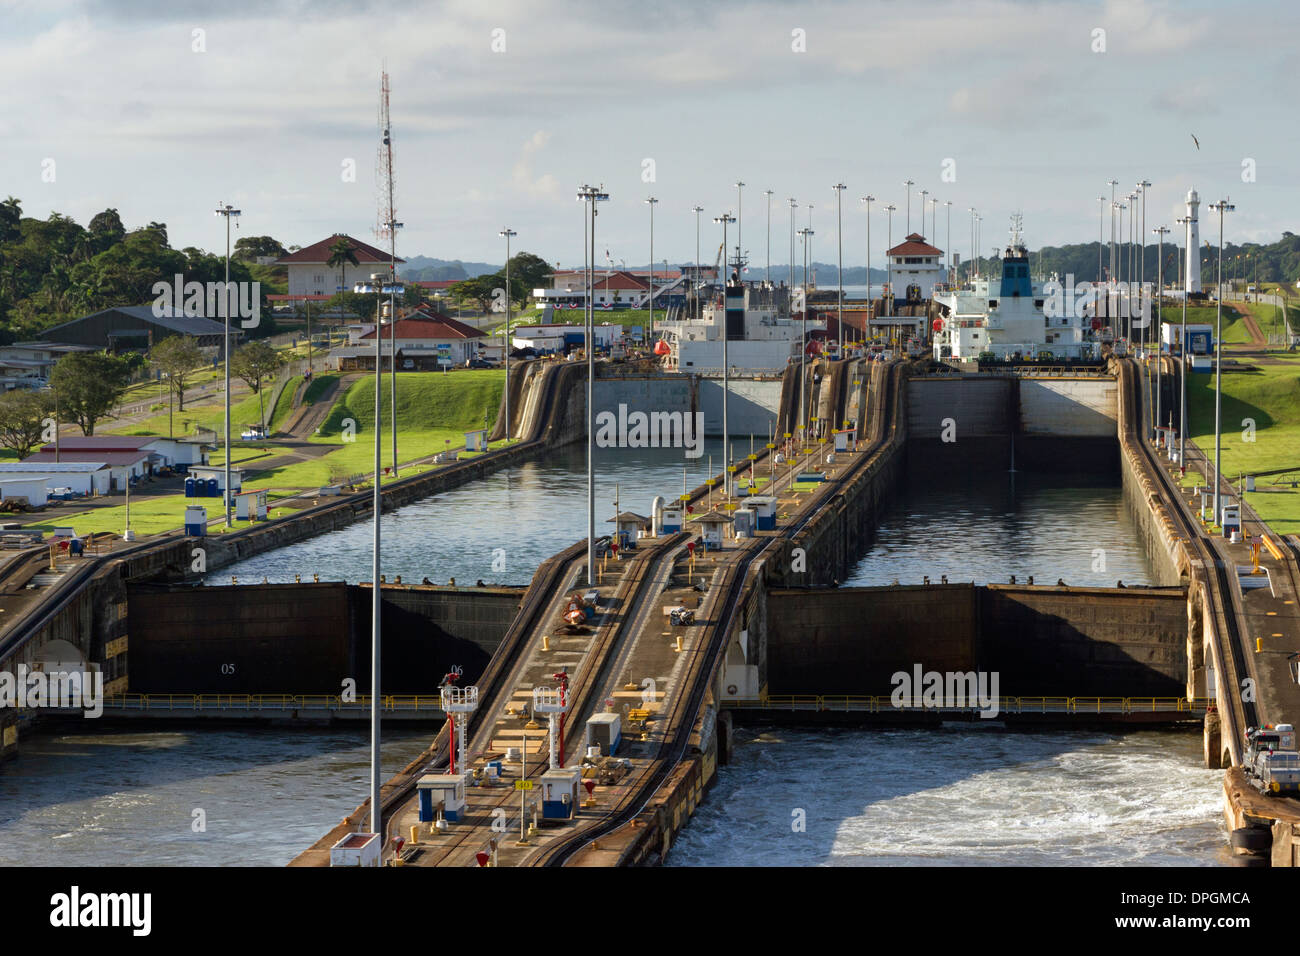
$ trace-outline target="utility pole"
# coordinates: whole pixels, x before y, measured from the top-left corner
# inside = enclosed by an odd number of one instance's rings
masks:
[[[692,211],[696,213],[696,264],[695,287],[693,291],[695,300],[698,304],[699,286],[701,282],[700,243],[700,214],[703,210],[702,206],[697,205],[692,207]]]
[[[743,214],[743,188],[746,184],[742,181],[738,181],[734,184],[737,189],[738,195],[737,215],[735,218],[737,225],[737,255],[738,259],[742,253],[741,218]],[[725,248],[724,249],[724,266],[726,261]]]
[[[1111,197],[1110,201],[1111,207],[1110,233],[1109,264],[1107,279],[1113,279],[1115,274],[1115,188],[1119,182],[1113,179],[1107,182],[1111,187]]]
[[[906,217],[907,229],[905,236],[911,232],[910,227],[910,187],[916,183],[909,179],[904,181],[906,201],[907,219]]]
[[[872,298],[870,293],[871,277],[870,271],[871,267],[871,241],[870,232],[871,218],[870,213],[871,203],[875,201],[875,196],[867,195],[859,199],[866,206],[867,220],[867,252],[866,263],[867,267],[866,286],[866,299],[868,306],[866,318],[864,322],[864,338],[869,338],[870,323],[873,313],[871,306]]]
[[[952,201],[949,200],[944,202],[946,209],[947,224],[946,229],[947,236],[945,253],[947,257],[947,264],[945,270],[945,281],[955,283],[955,272],[951,267],[952,259],[951,236],[951,213]]]
[[[1185,448],[1185,437],[1187,425],[1186,382],[1188,371],[1186,356],[1186,331],[1188,296],[1184,286],[1183,297],[1179,349],[1181,374],[1180,375],[1180,406],[1179,451],[1178,456],[1181,474],[1186,472]],[[1190,243],[1191,225],[1198,221],[1192,217],[1182,217],[1176,220],[1185,227],[1184,255]]]
[[[893,311],[892,266],[892,261],[889,255],[889,250],[892,246],[892,215],[896,208],[895,204],[890,204],[885,207],[887,212],[887,246],[886,250],[887,278],[886,287],[882,294],[885,300],[886,315],[892,317]]]
[[[724,289],[724,316],[722,336],[723,406],[724,477],[724,494],[729,496],[730,480],[730,450],[728,413],[729,377],[728,359],[729,319],[727,308],[727,293],[732,283],[728,275]],[[738,220],[727,213],[715,218],[713,222],[723,224],[724,271],[726,266],[725,252],[727,239],[727,225]],[[741,281],[739,277],[742,266],[741,257],[739,251],[736,258],[737,282]]]
[[[649,310],[650,338],[653,339],[654,327],[654,305],[653,301],[654,287],[653,273],[654,267],[654,250],[653,246],[654,218],[653,214],[655,205],[658,201],[655,197],[651,196],[644,201],[650,208],[650,255],[649,278]]]

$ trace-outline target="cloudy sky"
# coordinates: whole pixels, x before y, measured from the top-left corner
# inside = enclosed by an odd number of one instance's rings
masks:
[[[952,205],[952,246],[969,255],[969,206],[981,211],[984,253],[1005,240],[1009,214],[1022,209],[1030,247],[1096,238],[1100,197],[1148,179],[1147,226],[1172,222],[1190,185],[1207,200],[1231,196],[1228,239],[1271,239],[1298,225],[1300,154],[1293,99],[1300,49],[1281,40],[1300,28],[1300,6],[1285,2],[1017,2],[1013,0],[806,3],[457,0],[441,3],[278,0],[118,0],[0,0],[0,193],[19,196],[28,215],[69,214],[83,223],[103,207],[116,207],[129,229],[154,219],[168,223],[173,245],[219,249],[224,243],[218,200],[242,207],[241,232],[304,245],[339,231],[374,242],[380,72],[386,63],[391,85],[400,253],[501,262],[506,225],[518,231],[514,246],[569,265],[581,259],[582,216],[573,194],[580,183],[603,183],[611,197],[598,216],[598,254],[642,264],[649,258],[647,196],[655,195],[655,258],[683,262],[695,258],[695,205],[704,206],[702,244],[710,261],[721,238],[713,216],[737,210],[736,180],[743,180],[742,238],[755,266],[766,262],[766,201],[772,189],[772,262],[789,262],[790,196],[802,228],[812,203],[815,258],[835,260],[835,182],[842,182],[845,261],[856,263],[865,255],[866,217],[858,198],[873,194],[872,243],[878,265],[887,221],[882,206],[894,202],[894,240],[906,231],[906,179],[912,179],[912,229],[920,226],[920,189]],[[939,206],[938,241],[947,247],[946,208]]]

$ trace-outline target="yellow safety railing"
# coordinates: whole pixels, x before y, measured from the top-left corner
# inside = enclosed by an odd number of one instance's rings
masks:
[[[369,710],[371,701],[370,695],[360,695],[350,702],[337,695],[246,694],[148,694],[128,693],[105,698],[104,705],[106,710],[187,711],[273,710],[342,711]],[[442,712],[440,697],[428,695],[383,695],[380,699],[381,711]]]
[[[997,712],[1005,714],[1113,714],[1166,713],[1204,714],[1213,701],[1208,698],[1146,697],[1016,697],[1000,697],[997,701]],[[894,705],[892,695],[872,696],[848,695],[766,695],[759,698],[745,698],[725,701],[723,706],[738,709],[748,709],[835,712],[882,713],[894,711],[969,711],[981,709],[978,701],[972,700],[963,705]]]

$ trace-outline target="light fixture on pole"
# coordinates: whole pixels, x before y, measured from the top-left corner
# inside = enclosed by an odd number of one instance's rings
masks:
[[[832,187],[836,191],[837,209],[837,282],[838,286],[837,297],[838,348],[837,358],[843,359],[844,355],[843,295],[842,228],[842,193],[847,187],[842,183],[838,183]]]
[[[1186,331],[1188,295],[1184,286],[1179,346],[1180,366],[1180,408],[1179,431],[1179,448],[1178,459],[1181,473],[1185,474],[1186,469],[1185,446],[1185,438],[1187,427],[1187,414],[1186,383],[1188,371],[1186,357]],[[1182,217],[1175,221],[1185,226],[1184,255],[1189,247],[1192,225],[1199,221],[1194,217]]]
[[[871,220],[870,213],[871,203],[875,201],[875,196],[867,195],[859,200],[865,205],[867,217],[867,254],[866,263],[867,267],[866,284],[866,298],[868,306],[866,317],[864,321],[864,339],[867,335],[872,317],[871,278],[871,241],[870,232]]]
[[[893,203],[886,205],[887,217],[887,244],[886,251],[887,277],[885,287],[882,291],[882,297],[885,301],[886,315],[893,316],[892,265],[892,260],[888,252],[892,246],[892,213],[897,210]]]
[[[390,269],[387,279],[389,287],[390,364],[390,424],[392,463],[392,477],[397,478],[398,472],[396,377],[397,365],[396,328],[398,317],[393,289],[397,288],[397,279],[395,265],[395,238],[396,230],[403,227],[403,223],[390,220],[384,224],[390,238]],[[389,198],[390,210],[392,201],[391,190],[392,186],[390,177],[389,184],[390,194]]]
[[[953,255],[951,245],[951,208],[953,204],[951,200],[943,201],[946,207],[947,227],[946,252],[948,259],[948,265],[945,269],[945,281],[955,284],[955,272],[951,265]]]
[[[906,218],[907,230],[905,235],[910,234],[910,195],[911,197],[910,187],[916,183],[909,179],[904,181],[906,202],[907,217]]]
[[[1145,279],[1145,214],[1146,192],[1151,187],[1152,183],[1144,179],[1137,184],[1142,199],[1141,210],[1141,227],[1138,234],[1141,241],[1139,256],[1138,280],[1139,284],[1139,300],[1141,300],[1142,290]],[[1151,337],[1148,330],[1144,330],[1144,346],[1149,347]],[[1149,307],[1145,314],[1149,316]],[[1149,330],[1150,323],[1148,320],[1147,325]]]
[[[770,285],[771,279],[771,198],[775,191],[768,188],[765,192],[767,207],[766,265],[765,279]]]
[[[1157,266],[1158,270],[1156,296],[1156,321],[1154,337],[1156,356],[1157,379],[1154,424],[1159,429],[1162,407],[1162,363],[1163,341],[1162,306],[1163,284],[1163,237],[1171,231],[1162,225],[1151,231],[1158,236]]]
[[[698,300],[698,293],[701,280],[700,247],[700,214],[703,210],[702,206],[697,205],[692,207],[692,211],[696,213],[696,256],[695,285],[694,292],[696,300]]]
[[[511,313],[510,253],[511,239],[518,233],[508,227],[499,232],[499,236],[505,238],[507,255],[505,271],[506,275],[506,320],[504,336],[505,400],[505,439],[508,445],[511,437],[510,396],[509,380],[511,339],[510,335]]]
[[[654,265],[653,237],[654,233],[654,207],[658,200],[652,196],[644,200],[650,211],[650,250],[649,273],[649,317],[650,339],[654,338],[654,304],[653,300],[654,290],[654,279],[653,275]]]
[[[738,181],[734,184],[737,189],[738,197],[737,214],[735,218],[737,225],[737,255],[740,256],[742,248],[741,226],[741,218],[743,214],[743,188],[746,184],[742,181]],[[724,266],[726,261],[725,250],[724,248]]]
[[[374,445],[373,450],[374,484],[372,502],[372,591],[371,614],[372,636],[371,661],[371,832],[382,836],[382,807],[380,801],[381,772],[380,761],[381,653],[382,634],[380,582],[381,574],[381,518],[382,508],[381,485],[382,412],[381,408],[382,382],[382,299],[384,294],[393,295],[402,288],[395,283],[385,284],[386,274],[374,272],[369,283],[356,283],[353,291],[360,294],[376,294],[374,418]]]
[[[609,195],[600,187],[583,186],[578,189],[577,199],[585,203],[584,212],[590,215],[589,221],[584,217],[584,251],[586,274],[586,336],[585,341],[588,377],[586,402],[588,446],[587,452],[588,527],[587,534],[587,583],[590,588],[597,584],[594,545],[595,536],[594,461],[594,301],[593,295],[596,203],[609,200]],[[653,282],[653,256],[650,265]]]
[[[970,241],[971,255],[967,270],[967,277],[969,281],[973,282],[975,278],[975,227],[976,207],[967,207],[970,214]]]
[[[1215,383],[1215,452],[1214,475],[1214,520],[1217,525],[1222,519],[1220,506],[1222,433],[1221,424],[1221,381],[1222,295],[1223,291],[1222,276],[1224,213],[1236,209],[1226,198],[1216,203],[1210,204],[1209,208],[1219,213],[1220,229],[1216,286]]]
[[[1118,184],[1118,181],[1113,179],[1107,182],[1111,187],[1111,199],[1110,242],[1107,279],[1113,279],[1115,274],[1115,188]]]
[[[733,289],[731,276],[727,274],[724,286],[724,317],[722,333],[722,369],[723,373],[722,434],[724,446],[724,495],[730,496],[730,453],[728,407],[729,388],[728,343],[730,336],[730,304],[728,300]],[[723,225],[724,272],[727,264],[725,253],[727,242],[727,224],[738,221],[727,212],[712,221]],[[737,272],[735,281],[740,289],[742,316],[742,336],[743,334],[743,314],[744,302],[743,284],[739,278],[742,262],[738,244],[738,251],[735,262]]]
[[[927,200],[929,193],[929,189],[923,189],[917,192],[921,198],[920,211],[922,220],[920,230],[923,234],[925,231],[925,215]]]
[[[788,199],[790,211],[790,265],[789,294],[791,298],[791,303],[793,307],[793,301],[795,282],[795,235],[794,220],[795,210],[798,204],[793,196]]]
[[[816,289],[815,263],[812,258],[810,247],[808,245],[809,241],[806,236],[805,241],[805,287]],[[812,235],[812,215],[815,204],[807,203],[808,215],[808,235]],[[811,267],[811,275],[809,270]]]
[[[230,304],[231,300],[230,279],[230,223],[232,218],[240,216],[242,211],[220,201],[214,215],[225,216],[226,231],[225,281],[221,298],[224,323],[224,424],[225,452],[223,498],[224,525],[228,528],[232,526],[231,503],[231,441],[230,362]]]
[[[1098,253],[1098,266],[1096,282],[1099,287],[1103,279],[1102,253],[1104,244],[1103,235],[1103,229],[1105,213],[1105,196],[1098,197],[1099,207],[1099,230]]]
[[[805,297],[801,330],[800,355],[800,417],[799,428],[796,434],[802,443],[807,423],[805,392],[806,372],[805,368],[808,344],[807,337],[807,322],[808,304]],[[807,227],[799,231],[804,240],[805,275],[807,276],[810,239],[813,232],[811,228]]]

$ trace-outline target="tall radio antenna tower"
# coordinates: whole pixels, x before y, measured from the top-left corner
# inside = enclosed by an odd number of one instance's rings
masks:
[[[396,357],[395,328],[398,316],[395,299],[397,280],[396,271],[395,239],[397,230],[404,225],[397,221],[394,197],[395,187],[390,113],[389,104],[390,89],[388,75],[385,69],[381,74],[381,91],[379,121],[381,136],[376,162],[377,182],[379,189],[379,221],[375,232],[379,239],[388,238],[390,250],[389,291],[390,360],[390,409],[392,477],[398,477],[398,456],[396,428]],[[376,336],[382,336],[382,323],[377,321]],[[380,375],[382,370],[377,366],[375,374]]]

